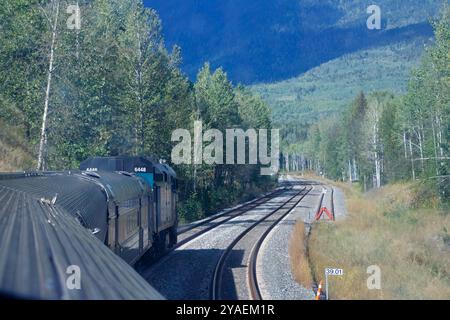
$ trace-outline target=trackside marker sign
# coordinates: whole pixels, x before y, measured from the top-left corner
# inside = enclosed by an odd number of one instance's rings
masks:
[[[325,270],[325,274],[327,275],[336,276],[340,276],[344,275],[344,273],[343,269],[331,268],[326,268]]]
[[[325,272],[326,290],[326,300],[329,300],[329,287],[328,276],[342,276],[344,275],[344,271],[343,269],[335,268],[325,268]]]

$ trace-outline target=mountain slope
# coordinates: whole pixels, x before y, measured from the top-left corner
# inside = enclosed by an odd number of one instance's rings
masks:
[[[145,0],[146,5],[155,8],[162,18],[166,40],[169,45],[178,44],[183,48],[184,69],[193,80],[202,63],[206,60],[211,62],[213,67],[223,66],[233,81],[246,84],[277,81],[289,79],[340,56],[366,49],[378,47],[421,36],[431,36],[431,29],[427,24],[429,17],[436,14],[443,0],[376,0],[382,11],[383,31],[371,31],[366,28],[366,21],[369,15],[365,12],[373,0],[261,0],[257,1],[211,0],[206,1],[196,0],[169,1],[163,0]]]
[[[260,84],[251,87],[253,91],[259,94],[272,108],[275,121],[284,126],[295,123],[301,124],[314,122],[322,117],[328,116],[341,110],[361,91],[369,92],[376,91],[390,91],[396,93],[400,93],[406,90],[410,70],[419,63],[427,38],[418,38],[413,41],[404,42],[377,48],[352,53],[326,63],[305,73],[298,77],[272,84]]]

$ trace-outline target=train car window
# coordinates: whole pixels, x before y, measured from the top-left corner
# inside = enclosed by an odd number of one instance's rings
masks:
[[[82,175],[93,177],[99,179],[100,177],[100,175],[98,173],[90,171],[85,171],[87,172],[83,172]]]
[[[129,176],[127,177],[132,177],[133,175],[131,173],[123,171],[119,171],[118,173],[122,175]]]

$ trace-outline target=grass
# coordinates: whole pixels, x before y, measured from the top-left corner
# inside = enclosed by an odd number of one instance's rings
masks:
[[[450,246],[449,241],[450,213],[432,207],[433,200],[427,202],[428,209],[423,206],[419,188],[414,184],[395,184],[364,194],[346,184],[335,184],[345,190],[346,204],[349,214],[347,219],[334,223],[321,223],[314,225],[309,244],[310,259],[313,273],[318,280],[323,279],[323,271],[325,267],[344,268],[345,276],[330,278],[330,299],[450,299]],[[368,290],[367,285],[367,268],[373,265],[379,266],[381,270],[381,290]]]
[[[296,281],[304,287],[307,288],[312,288],[313,280],[311,272],[311,268],[309,262],[307,245],[308,239],[308,235],[306,231],[305,223],[299,221],[295,226],[291,236],[289,248],[289,252],[291,259],[291,264],[292,272]]]

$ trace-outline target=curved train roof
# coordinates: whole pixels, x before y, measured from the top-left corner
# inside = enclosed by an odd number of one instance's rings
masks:
[[[153,172],[153,167],[157,163],[149,158],[143,157],[137,157],[120,156],[116,157],[92,157],[84,161],[80,165],[80,169],[84,171],[104,171],[113,172],[117,171],[132,172],[136,172],[135,169],[140,168],[138,169],[145,168],[149,172]]]
[[[76,174],[76,177],[80,177],[94,183],[99,185],[104,188],[109,200],[117,204],[120,204],[125,201],[132,199],[138,195],[140,196],[149,191],[147,186],[145,186],[142,180],[131,174],[115,173],[103,171],[98,172],[83,172],[79,174]]]
[[[0,295],[23,298],[46,299],[164,299],[129,265],[117,256],[87,229],[80,222],[74,214],[72,210],[94,210],[101,219],[105,218],[106,210],[101,203],[105,203],[105,195],[99,186],[81,177],[65,174],[55,174],[45,175],[35,174],[30,178],[16,173],[15,175],[0,175]],[[81,273],[81,290],[70,290],[66,283],[70,274],[66,274],[68,266],[79,266]],[[103,201],[98,201],[103,196]]]
[[[146,173],[152,172],[155,170],[156,172],[165,173],[174,178],[176,178],[176,173],[168,164],[161,164],[148,157],[142,157],[119,156],[115,157],[93,157],[81,162],[80,169],[84,171],[105,172],[119,172],[121,171],[133,173],[142,173],[144,168]]]
[[[12,175],[0,175],[0,184],[9,189],[26,193],[38,199],[45,199],[48,203],[53,201],[70,214],[78,219],[83,225],[98,229],[97,237],[102,241],[106,239],[107,221],[107,211],[106,194],[103,188],[98,184],[94,183],[87,178],[70,172],[64,173],[59,173],[32,174]],[[4,205],[0,201],[0,206]]]

